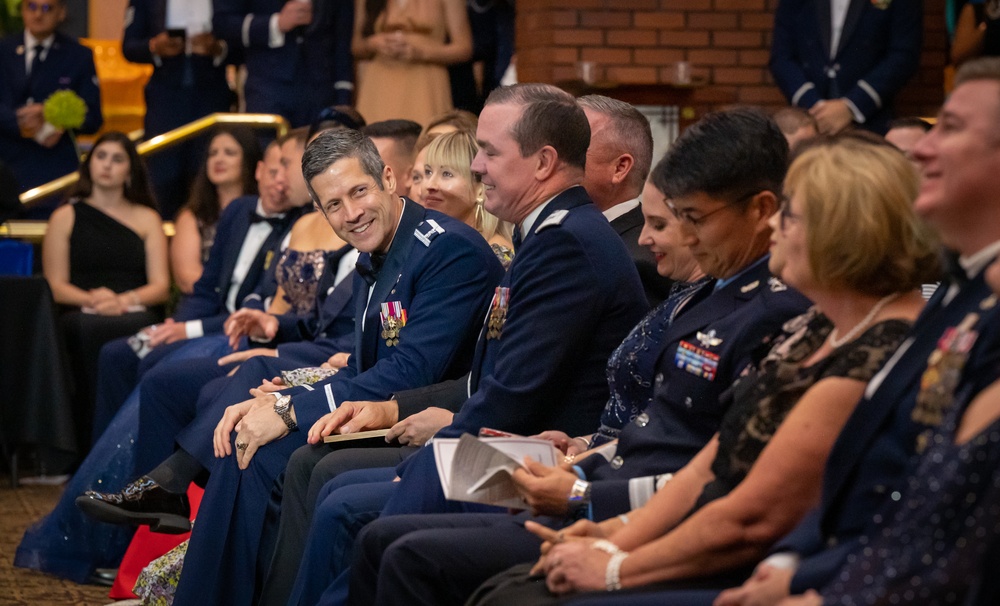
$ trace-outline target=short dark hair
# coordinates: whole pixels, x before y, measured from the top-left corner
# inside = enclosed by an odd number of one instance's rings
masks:
[[[672,145],[653,170],[651,178],[653,184],[669,198],[683,197],[696,193],[703,193],[716,198],[734,200],[763,191],[770,191],[779,196],[787,167],[789,148],[784,136],[773,120],[760,110],[748,108],[738,108],[709,114],[687,129]]]
[[[967,82],[977,80],[990,80],[1000,82],[1000,57],[994,57],[981,57],[964,62],[956,73],[954,83],[955,87]]]
[[[374,179],[378,188],[384,190],[382,178],[385,165],[377,149],[371,139],[357,130],[341,129],[322,132],[307,146],[302,158],[302,171],[308,190],[313,201],[318,204],[319,200],[311,184],[312,179],[340,160],[347,158],[357,158],[364,172]]]
[[[532,83],[507,86],[494,89],[486,100],[486,105],[499,104],[512,104],[524,106],[520,119],[510,127],[511,136],[518,145],[522,158],[530,155],[547,145],[553,147],[561,160],[574,167],[585,168],[586,154],[590,139],[590,127],[586,116],[574,97],[568,93],[552,85]]]
[[[890,121],[888,130],[903,128],[918,128],[925,132],[929,131],[932,127],[931,124],[919,117],[902,117]]]
[[[147,207],[158,211],[159,208],[151,189],[145,164],[139,155],[135,145],[126,134],[118,131],[108,131],[97,139],[79,167],[79,179],[68,198],[85,198],[91,195],[93,188],[93,183],[90,172],[90,167],[93,154],[101,145],[107,142],[117,143],[123,148],[129,160],[129,172],[123,188],[123,196],[131,203]]]
[[[310,126],[308,133],[308,139],[311,139],[320,132],[330,129],[340,128],[359,129],[366,125],[366,122],[362,115],[353,107],[348,105],[335,105],[323,108],[317,115]]]
[[[578,98],[578,103],[582,107],[608,117],[612,141],[618,145],[618,153],[630,153],[635,161],[628,178],[630,183],[638,191],[642,189],[651,168],[653,143],[649,120],[637,109],[628,103],[601,95],[589,95]]]
[[[392,119],[368,124],[360,129],[362,133],[372,138],[388,138],[393,140],[399,148],[400,152],[409,157],[413,157],[417,140],[422,131],[421,125],[414,121],[402,119]]]
[[[300,145],[304,147],[308,141],[309,135],[309,127],[299,127],[289,131],[284,135],[277,139],[279,147],[290,141],[295,141]]]

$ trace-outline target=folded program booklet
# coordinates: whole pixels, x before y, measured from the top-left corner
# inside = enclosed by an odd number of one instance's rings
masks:
[[[477,438],[467,433],[458,438],[439,438],[432,441],[440,481],[445,496],[452,500],[481,503],[516,509],[527,508],[511,479],[514,470],[523,467],[523,458],[528,457],[548,466],[555,466],[562,458],[562,454],[547,440],[522,437],[495,437]]]

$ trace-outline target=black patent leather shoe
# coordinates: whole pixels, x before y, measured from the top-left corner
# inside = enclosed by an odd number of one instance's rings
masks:
[[[150,531],[171,534],[180,534],[190,531],[190,505],[186,494],[168,492],[149,477],[144,476],[117,493],[86,492],[75,500],[76,505],[86,514],[105,522],[122,525],[150,525]]]

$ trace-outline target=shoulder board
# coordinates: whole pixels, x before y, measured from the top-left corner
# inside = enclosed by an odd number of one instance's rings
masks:
[[[414,236],[426,247],[430,245],[431,241],[439,235],[445,233],[445,229],[440,226],[434,219],[427,219],[418,225],[414,232]]]
[[[563,209],[552,212],[533,232],[538,233],[549,227],[560,225],[568,215],[570,211]]]

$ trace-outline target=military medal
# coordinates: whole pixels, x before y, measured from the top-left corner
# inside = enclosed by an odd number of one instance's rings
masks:
[[[400,329],[407,324],[407,314],[405,309],[403,309],[399,301],[381,303],[381,308],[380,317],[382,325],[381,338],[384,339],[387,346],[392,347],[398,345]]]
[[[675,354],[675,365],[679,368],[694,375],[711,381],[716,377],[720,356],[685,340],[681,340]]]
[[[510,287],[497,287],[492,301],[487,326],[487,339],[499,339],[506,319],[507,311],[509,305]]]
[[[928,365],[920,380],[920,388],[911,417],[912,421],[936,428],[942,421],[945,413],[952,404],[955,389],[960,379],[962,370],[979,334],[971,329],[979,319],[979,314],[969,313],[958,326],[948,328],[939,339],[937,349],[928,357]],[[926,445],[927,435],[918,438],[918,452]]]

